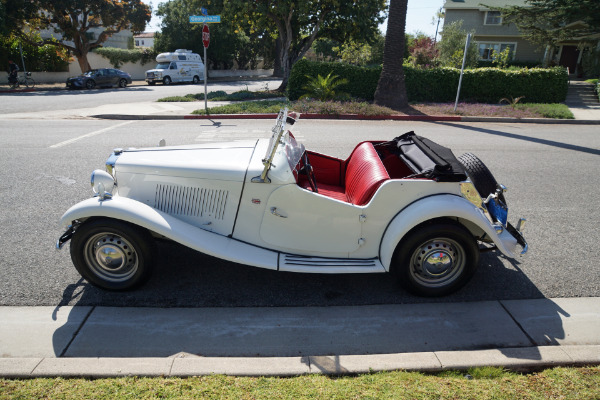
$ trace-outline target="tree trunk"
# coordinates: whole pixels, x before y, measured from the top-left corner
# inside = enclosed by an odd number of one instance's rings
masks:
[[[282,40],[279,36],[276,40],[274,66],[273,76],[276,77],[283,77],[283,72],[281,56],[282,50]]]
[[[87,52],[86,54],[80,55],[76,55],[76,57],[82,73],[84,73],[92,69],[87,58]]]
[[[405,43],[405,30],[407,6],[408,0],[390,0],[389,15],[384,50],[384,58],[382,71],[375,94],[375,104],[388,107],[396,110],[400,110],[408,105],[403,68],[402,66]]]

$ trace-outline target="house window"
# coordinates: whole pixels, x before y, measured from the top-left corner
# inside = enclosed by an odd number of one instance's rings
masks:
[[[497,52],[501,52],[508,48],[510,49],[511,56],[514,58],[516,48],[516,44],[512,43],[502,43],[497,42],[497,43],[478,43],[479,52],[479,56],[480,60],[493,61],[493,54]]]
[[[135,46],[139,46],[139,40],[135,40]]]
[[[502,24],[502,17],[500,11],[487,11],[485,15],[485,25],[498,25]]]

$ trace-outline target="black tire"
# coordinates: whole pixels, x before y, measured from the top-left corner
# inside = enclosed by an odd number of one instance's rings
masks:
[[[198,84],[200,82],[200,78],[198,76],[194,76],[193,78],[193,82],[191,83],[195,84]]]
[[[114,291],[128,290],[138,286],[147,281],[152,272],[154,259],[151,235],[145,230],[121,221],[112,219],[98,219],[84,223],[76,229],[70,244],[70,251],[73,264],[80,274],[90,283],[101,288]]]
[[[458,158],[458,159],[464,167],[473,184],[483,199],[487,198],[489,194],[495,193],[499,185],[493,175],[484,163],[472,153],[465,153]],[[504,201],[503,195],[500,200]]]
[[[119,80],[118,86],[121,88],[126,88],[127,84],[127,80],[123,78]]]
[[[96,85],[95,81],[90,79],[91,80],[86,81],[85,86],[88,89],[94,89]]]
[[[413,294],[420,296],[433,297],[449,295],[462,287],[470,280],[477,268],[479,260],[479,249],[476,241],[468,230],[461,225],[450,222],[440,222],[420,226],[408,233],[399,244],[392,260],[391,272],[396,276],[401,286]]]
[[[148,82],[148,85],[153,86],[157,83],[155,82]]]
[[[170,85],[172,81],[170,77],[168,76],[167,76],[163,78],[163,84],[166,85]]]

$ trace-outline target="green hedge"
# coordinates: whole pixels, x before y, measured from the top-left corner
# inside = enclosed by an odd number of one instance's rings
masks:
[[[465,70],[463,78],[460,101],[487,103],[497,103],[503,98],[525,96],[521,102],[538,103],[559,103],[565,101],[568,85],[568,76],[565,68],[558,67],[547,69],[538,68],[517,70],[503,70],[495,68],[485,68]],[[304,93],[302,89],[306,80],[306,76],[326,75],[331,72],[336,75],[349,80],[348,84],[340,87],[340,91],[344,91],[355,97],[372,101],[382,67],[372,68],[357,67],[340,63],[323,63],[301,60],[294,65],[288,84],[288,96],[290,100],[296,100]],[[407,95],[410,102],[449,102],[455,100],[460,73],[459,69],[449,68],[422,69],[404,66]]]
[[[122,65],[128,62],[135,63],[139,61],[142,65],[154,62],[157,54],[153,49],[126,49],[110,47],[101,47],[93,50],[94,53],[96,53],[109,60],[109,61],[114,68],[121,68]]]

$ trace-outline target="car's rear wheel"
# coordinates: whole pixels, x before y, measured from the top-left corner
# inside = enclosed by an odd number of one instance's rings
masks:
[[[163,84],[166,85],[170,85],[172,81],[170,77],[168,76],[167,76],[163,78]]]
[[[200,82],[200,78],[198,76],[194,76],[193,79],[193,84],[198,84]]]
[[[119,80],[119,87],[121,88],[125,88],[127,85],[127,80],[123,78]]]
[[[133,288],[140,285],[148,279],[152,271],[153,261],[152,238],[147,231],[124,222],[111,219],[99,219],[87,222],[78,227],[73,236],[70,247],[71,257],[76,268],[83,277],[94,285],[109,290],[124,290]]]
[[[458,159],[464,167],[473,184],[483,199],[487,198],[488,195],[495,193],[498,187],[498,183],[488,168],[478,157],[471,153],[465,153],[458,158]],[[503,197],[500,198],[504,201]]]
[[[96,84],[95,81],[90,79],[86,81],[85,85],[87,89],[91,89],[95,88]]]
[[[423,225],[416,228],[408,234],[400,243],[395,253],[392,261],[391,272],[396,275],[401,285],[410,292],[417,295],[430,297],[447,295],[459,289],[469,281],[475,272],[479,261],[479,251],[477,243],[469,231],[461,225],[449,221]]]

